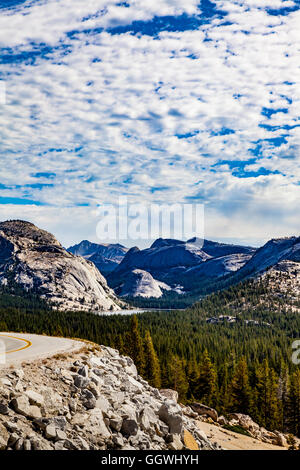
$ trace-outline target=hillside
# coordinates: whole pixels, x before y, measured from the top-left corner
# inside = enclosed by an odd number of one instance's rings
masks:
[[[156,352],[159,365],[155,379],[165,388],[176,388],[182,403],[189,403],[193,400],[199,401],[215,408],[221,415],[236,412],[250,415],[262,428],[300,435],[300,369],[291,360],[293,352],[292,345],[300,332],[299,295],[289,287],[289,277],[285,278],[286,274],[271,271],[259,278],[248,280],[206,297],[192,307],[183,311],[154,311],[138,315],[138,327],[134,317],[125,315],[97,316],[87,313],[53,311],[30,293],[11,295],[3,289],[0,298],[0,330],[5,331],[25,331],[33,333],[83,338],[118,349],[121,353],[132,357],[138,366],[139,373],[147,380],[154,379],[142,360],[144,348],[149,342],[149,334]],[[247,384],[240,388],[239,383]]]

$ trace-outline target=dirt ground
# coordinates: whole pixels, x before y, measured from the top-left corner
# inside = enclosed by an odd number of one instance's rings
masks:
[[[288,450],[285,448],[270,444],[264,443],[253,438],[237,433],[230,431],[209,423],[202,422],[198,422],[198,426],[207,436],[212,442],[216,442],[221,445],[224,449],[231,450]]]

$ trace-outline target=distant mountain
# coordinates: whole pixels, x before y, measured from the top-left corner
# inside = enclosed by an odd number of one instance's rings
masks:
[[[287,260],[296,262],[300,262],[300,237],[287,237],[285,238],[273,239],[267,242],[265,245],[258,249],[251,259],[240,269],[238,274],[241,279],[245,277],[258,275],[267,269],[273,267],[283,260]]]
[[[135,270],[141,270],[150,274],[154,280],[162,282],[179,295],[194,289],[196,285],[208,279],[216,279],[227,275],[240,269],[251,257],[255,253],[255,249],[251,247],[240,246],[225,244],[197,238],[193,238],[187,241],[159,238],[149,248],[141,250],[137,247],[131,248],[126,254],[122,261],[108,277],[109,284],[118,292],[127,277],[132,278],[132,272]],[[130,293],[128,281],[126,284],[127,288],[125,295],[133,295],[134,290]],[[142,286],[137,290],[142,293]]]
[[[17,220],[13,220],[0,223],[0,281],[2,285],[18,284],[27,290],[31,289],[42,297],[55,303],[59,309],[88,310],[96,311],[109,309],[116,310],[120,309],[120,303],[113,291],[109,288],[105,279],[90,261],[86,260],[80,256],[76,256],[66,251],[53,235],[28,222]]]
[[[86,240],[82,240],[79,244],[69,247],[67,251],[75,255],[79,255],[93,262],[102,274],[106,275],[114,270],[123,259],[128,250],[129,249],[120,244],[99,244],[90,242]]]

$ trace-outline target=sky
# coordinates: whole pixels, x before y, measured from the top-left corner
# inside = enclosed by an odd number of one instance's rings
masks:
[[[259,245],[274,237],[300,235],[299,205],[300,187],[299,149],[300,141],[300,50],[300,0],[201,0],[130,0],[123,2],[115,0],[0,0],[0,220],[19,218],[31,221],[55,234],[65,246],[87,239],[96,241],[97,207],[106,204],[116,204],[120,196],[126,196],[130,203],[147,204],[199,203],[205,206],[205,238]]]

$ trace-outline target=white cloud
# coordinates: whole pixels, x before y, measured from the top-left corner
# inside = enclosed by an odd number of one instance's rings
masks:
[[[54,48],[47,57],[39,56],[34,64],[25,61],[2,65],[2,72],[6,78],[7,106],[1,106],[0,123],[1,183],[8,188],[1,190],[1,197],[24,197],[53,205],[57,208],[26,207],[25,215],[41,221],[43,226],[52,213],[57,213],[57,224],[47,223],[61,234],[67,210],[82,225],[87,209],[69,207],[85,203],[114,202],[120,193],[127,194],[132,201],[184,201],[188,198],[198,197],[208,204],[210,233],[218,227],[218,221],[227,220],[226,237],[246,236],[250,229],[262,236],[278,226],[278,217],[268,220],[268,228],[258,223],[264,210],[272,213],[270,208],[279,195],[285,199],[282,204],[285,212],[279,211],[282,222],[282,231],[299,230],[299,221],[292,215],[299,196],[299,127],[284,129],[299,124],[300,106],[296,98],[300,75],[298,59],[300,44],[298,32],[299,11],[280,17],[268,15],[265,9],[291,6],[292,2],[271,1],[217,2],[218,7],[228,12],[226,19],[230,24],[215,20],[192,31],[160,33],[159,40],[150,36],[112,35],[106,32],[90,35],[84,34],[83,29],[130,23],[135,19],[151,19],[154,15],[190,13],[197,12],[197,1],[130,2],[130,8],[117,7],[114,1],[87,1],[71,0],[48,0],[35,4],[26,10],[26,17],[22,8],[0,15],[0,43],[16,52],[28,49],[32,41],[45,43],[51,46],[66,44],[71,48],[65,56],[60,48]],[[226,161],[252,161],[257,141],[261,147],[261,161],[246,164],[245,171],[258,172],[262,166],[272,173],[254,178],[237,178]],[[287,134],[286,143],[277,147],[269,140]],[[23,209],[3,205],[1,213],[21,213]],[[268,117],[261,114],[264,108],[285,110]],[[54,179],[34,178],[35,173],[55,173]],[[71,39],[65,36],[71,30],[82,31]],[[247,209],[253,216],[253,222],[247,221]],[[277,126],[271,133],[264,125]],[[222,135],[227,127],[234,133]],[[8,27],[17,33],[8,35]],[[31,186],[37,183],[46,185],[42,187]],[[273,174],[277,169],[282,175]]]

